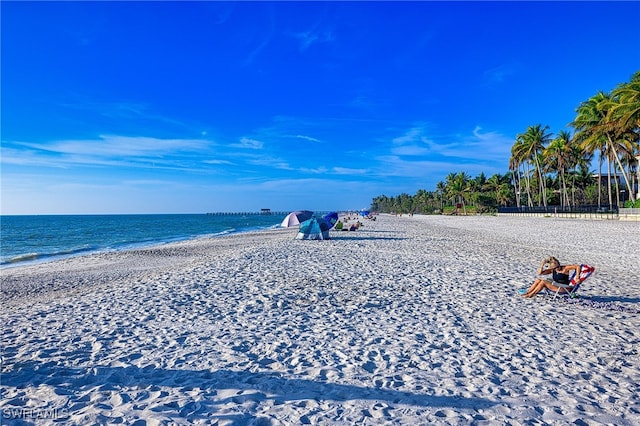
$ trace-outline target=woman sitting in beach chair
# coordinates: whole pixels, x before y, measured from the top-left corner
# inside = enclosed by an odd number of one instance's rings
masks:
[[[522,296],[529,298],[533,297],[541,291],[545,289],[549,290],[557,294],[572,293],[574,290],[586,277],[581,273],[582,269],[582,265],[573,264],[569,265],[561,265],[557,258],[552,256],[543,260],[538,271],[538,275],[552,275],[552,281],[547,279],[537,278],[531,286],[527,290],[523,292]]]

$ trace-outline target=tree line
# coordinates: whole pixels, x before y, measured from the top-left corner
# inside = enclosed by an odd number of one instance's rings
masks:
[[[455,206],[465,211],[470,206],[476,213],[493,212],[500,206],[535,207],[560,206],[566,209],[587,205],[612,208],[626,201],[626,206],[640,207],[640,202],[637,198],[637,187],[640,176],[638,165],[640,158],[640,70],[631,77],[629,82],[621,83],[609,93],[600,91],[577,107],[575,119],[569,125],[574,133],[564,130],[552,135],[548,126],[538,124],[530,126],[516,137],[512,147],[507,173],[487,177],[482,173],[474,178],[464,172],[450,173],[444,181],[438,182],[434,191],[418,190],[413,196],[406,193],[390,197],[383,194],[372,199],[371,210],[383,212],[414,213],[433,213],[442,212]],[[592,162],[597,155],[598,163],[597,172],[591,170]]]

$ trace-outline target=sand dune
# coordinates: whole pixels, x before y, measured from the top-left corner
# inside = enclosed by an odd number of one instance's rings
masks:
[[[332,241],[294,241],[295,228],[186,242],[121,253],[107,253],[2,271],[2,424],[54,424],[64,418],[66,424],[245,424],[266,425],[331,424],[640,424],[640,265],[638,261],[640,226],[632,222],[500,217],[381,216],[356,232],[334,232]],[[533,281],[540,259],[551,254],[566,262],[586,262],[598,270],[582,287],[580,299],[572,301],[519,297],[515,291]]]

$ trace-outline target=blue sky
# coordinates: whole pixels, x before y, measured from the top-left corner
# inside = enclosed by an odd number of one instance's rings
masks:
[[[2,2],[2,147],[2,214],[123,213],[191,213],[224,211],[361,209],[369,206],[373,197],[430,190],[449,173],[463,171],[471,175],[505,173],[515,135],[535,124],[549,125],[554,133],[566,129],[578,104],[601,90],[609,91],[640,69],[640,2],[180,2]]]

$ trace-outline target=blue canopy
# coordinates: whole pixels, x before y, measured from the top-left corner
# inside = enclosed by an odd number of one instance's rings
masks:
[[[300,224],[299,232],[296,237],[297,239],[306,240],[304,239],[322,240],[329,239],[329,233],[330,225],[322,219],[320,219],[313,217],[307,220]]]
[[[331,212],[322,217],[324,218],[323,219],[330,227],[331,228],[338,222],[339,218],[337,213],[335,212]]]

